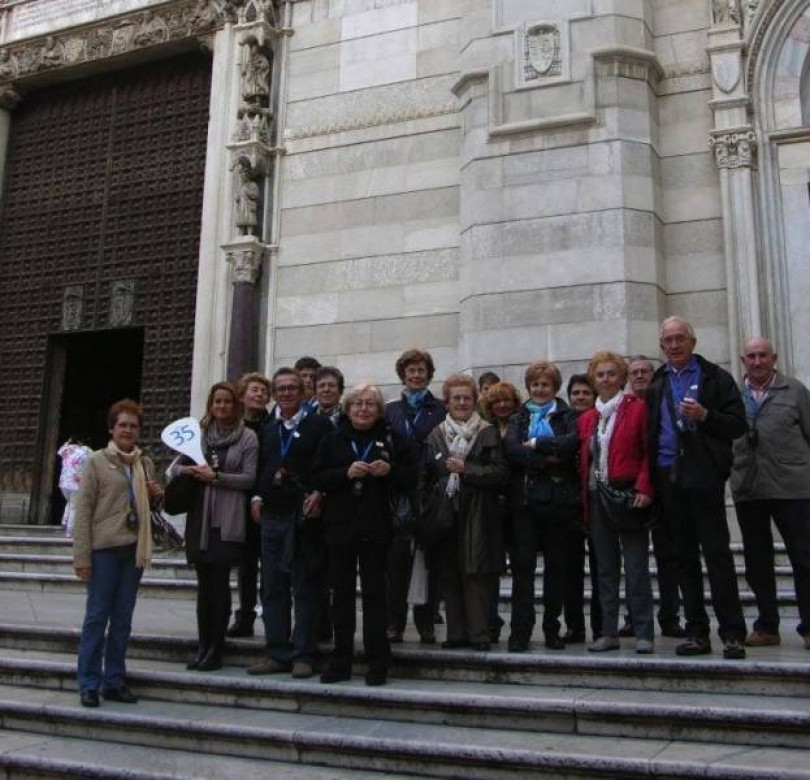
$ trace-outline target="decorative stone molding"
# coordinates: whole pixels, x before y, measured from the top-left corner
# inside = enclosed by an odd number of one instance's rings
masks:
[[[194,37],[210,32],[216,24],[215,15],[208,0],[187,0],[140,11],[75,29],[29,40],[0,49],[0,81],[20,80],[45,72],[118,56],[133,51],[185,38]]]
[[[62,315],[60,329],[64,331],[77,330],[81,328],[82,320],[83,298],[83,285],[75,285],[66,287],[63,294]]]
[[[663,68],[654,53],[650,51],[633,47],[619,46],[597,48],[591,51],[591,55],[597,64],[600,77],[618,77],[646,81],[651,85],[655,85],[664,75]]]
[[[757,141],[756,134],[751,130],[742,130],[729,132],[716,132],[711,135],[709,145],[715,155],[715,160],[718,168],[724,169],[752,168],[755,164],[756,160]]]
[[[711,66],[712,76],[714,83],[722,93],[729,94],[733,92],[740,83],[742,72],[741,51],[730,51],[713,53],[711,59]]]
[[[108,318],[108,325],[111,327],[123,327],[131,324],[133,319],[135,295],[135,280],[119,280],[111,282],[110,303]]]
[[[739,26],[741,23],[741,16],[739,0],[712,0],[712,12],[713,24],[716,26]]]
[[[518,88],[537,87],[561,82],[570,78],[569,57],[569,30],[567,21],[562,22],[554,20],[529,23],[518,26],[515,30],[515,47],[516,81]]]
[[[251,285],[255,285],[259,277],[266,252],[266,248],[256,237],[248,236],[223,246],[227,262],[231,265],[232,273],[232,280],[234,284],[246,283]]]
[[[274,27],[278,21],[273,0],[214,0],[216,18],[218,22],[236,24],[252,24],[258,22],[265,22]]]

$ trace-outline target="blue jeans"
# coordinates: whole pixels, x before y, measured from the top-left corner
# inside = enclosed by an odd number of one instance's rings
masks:
[[[315,637],[322,587],[322,574],[309,572],[304,562],[298,554],[284,556],[294,517],[263,513],[261,527],[262,604],[266,643],[270,656],[281,663],[288,664],[298,660],[311,663],[316,652]],[[295,614],[295,626],[291,628],[291,595]],[[290,571],[283,570],[289,564]]]
[[[138,589],[143,570],[135,567],[135,556],[136,544],[92,551],[91,576],[87,584],[87,599],[78,657],[78,683],[80,691],[97,691],[102,685],[107,690],[121,688],[126,682],[125,656]]]

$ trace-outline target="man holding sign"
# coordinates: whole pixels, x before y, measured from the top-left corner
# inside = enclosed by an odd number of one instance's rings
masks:
[[[273,418],[261,431],[261,469],[256,491],[251,503],[251,513],[254,520],[261,523],[262,602],[268,658],[248,668],[248,674],[261,675],[291,671],[294,678],[312,677],[312,664],[315,651],[315,633],[321,596],[325,549],[320,519],[322,494],[310,488],[311,468],[320,440],[333,429],[329,419],[319,415],[307,415],[304,409],[304,385],[300,374],[294,369],[285,367],[276,370],[272,382],[276,405]],[[290,594],[294,599],[295,627],[291,632]]]

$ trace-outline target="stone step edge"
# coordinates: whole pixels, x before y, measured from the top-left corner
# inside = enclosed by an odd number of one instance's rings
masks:
[[[810,663],[762,661],[749,658],[735,661],[716,658],[683,659],[677,656],[658,656],[612,657],[599,654],[558,656],[527,653],[509,653],[505,650],[485,653],[469,650],[440,650],[393,645],[392,650],[392,664],[406,667],[429,663],[445,666],[485,667],[496,674],[502,670],[526,671],[617,673],[636,678],[640,675],[677,676],[692,675],[702,678],[729,680],[738,677],[789,680],[795,683],[810,684]],[[52,643],[69,641],[78,644],[81,629],[19,624],[0,624],[0,646],[5,637]],[[129,646],[168,650],[187,658],[196,650],[198,643],[195,638],[148,634],[131,634]],[[226,641],[226,660],[231,661],[240,656],[255,656],[264,653],[264,643],[257,639]]]
[[[178,774],[153,773],[129,767],[124,772],[120,767],[114,768],[105,767],[98,764],[92,764],[64,759],[47,758],[36,755],[22,755],[18,752],[0,752],[0,768],[14,772],[31,772],[37,777],[91,778],[95,780],[154,780],[178,780]]]
[[[281,699],[297,701],[299,713],[305,700],[361,707],[405,708],[412,710],[442,711],[448,714],[479,714],[519,716],[525,721],[542,716],[568,715],[573,719],[575,733],[585,733],[577,726],[581,721],[608,720],[626,725],[643,722],[651,725],[656,722],[693,729],[725,726],[734,730],[767,729],[770,734],[778,730],[806,733],[810,727],[810,711],[763,709],[713,706],[702,704],[655,704],[577,700],[570,703],[553,700],[542,700],[520,695],[511,696],[470,693],[411,691],[388,688],[370,689],[337,685],[325,686],[287,681],[243,679],[178,672],[130,670],[127,678],[139,692],[153,688],[188,691],[201,689],[230,697],[265,695],[275,701]],[[75,690],[75,665],[57,661],[23,660],[0,657],[0,670],[35,677],[59,677],[61,690]],[[525,723],[524,730],[537,731],[538,723]],[[285,708],[263,707],[247,705],[248,709],[260,710]],[[10,685],[22,687],[21,682]],[[520,728],[519,723],[510,726]]]
[[[238,752],[246,741],[255,749],[263,746],[280,749],[292,747],[298,752],[309,751],[327,758],[326,754],[333,751],[340,754],[342,767],[348,753],[360,762],[359,768],[367,766],[377,769],[397,761],[440,764],[446,767],[525,771],[564,771],[585,776],[642,777],[658,776],[693,778],[697,776],[723,780],[741,780],[766,777],[772,780],[807,780],[805,770],[768,767],[766,771],[747,767],[713,764],[707,767],[701,762],[678,760],[672,761],[641,758],[609,757],[563,751],[551,753],[524,749],[496,748],[432,740],[357,736],[343,733],[311,732],[279,727],[265,728],[240,724],[232,726],[162,717],[154,717],[106,711],[86,711],[73,707],[50,704],[30,704],[0,699],[0,712],[4,729],[33,733],[31,728],[21,729],[14,719],[40,726],[34,733],[65,734],[75,727],[86,733],[91,730],[97,740],[105,730],[142,739],[147,735],[152,738],[144,742],[132,739],[126,740],[127,744],[155,745],[154,734],[182,739],[191,731],[198,751],[251,758],[251,752]],[[227,743],[227,750],[211,751],[210,741],[219,739]],[[466,727],[454,727],[457,732]]]

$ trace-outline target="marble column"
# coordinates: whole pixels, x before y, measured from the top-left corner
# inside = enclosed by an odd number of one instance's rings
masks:
[[[223,247],[230,265],[233,285],[227,368],[227,380],[237,381],[245,372],[257,370],[258,344],[258,316],[260,292],[257,283],[259,279],[266,249],[255,237],[247,236]]]

